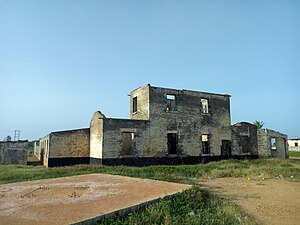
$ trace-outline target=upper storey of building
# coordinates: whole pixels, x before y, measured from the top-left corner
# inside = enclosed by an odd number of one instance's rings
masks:
[[[197,122],[208,122],[212,125],[217,123],[223,126],[230,126],[230,95],[226,94],[219,94],[195,91],[187,90],[181,90],[166,88],[154,87],[148,84],[133,90],[130,94],[130,118],[134,120],[149,120],[151,121],[165,119],[173,119],[184,120],[188,118],[190,121]]]

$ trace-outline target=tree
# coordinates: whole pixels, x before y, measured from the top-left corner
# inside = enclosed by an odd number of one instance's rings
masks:
[[[258,120],[254,121],[253,124],[258,128],[256,129],[261,129],[263,127],[264,123],[263,121],[256,121]]]
[[[4,139],[4,141],[11,141],[12,140],[10,135],[7,135]]]

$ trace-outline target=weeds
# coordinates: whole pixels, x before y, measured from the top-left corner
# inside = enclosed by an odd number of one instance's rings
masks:
[[[174,196],[166,198],[157,203],[151,205],[145,208],[132,213],[125,217],[116,216],[108,219],[103,219],[98,222],[99,225],[105,225],[112,224],[116,225],[121,224],[134,224],[138,225],[147,224],[161,224],[165,225],[174,224],[186,224],[190,225],[197,224],[214,224],[218,225],[227,224],[256,224],[252,221],[249,218],[223,199],[211,194],[208,190],[202,189],[198,186],[193,186],[192,188]]]

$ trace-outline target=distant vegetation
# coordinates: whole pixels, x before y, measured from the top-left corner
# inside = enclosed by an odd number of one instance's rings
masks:
[[[10,135],[8,135],[2,140],[5,141],[12,141],[12,139]]]
[[[264,122],[262,121],[256,121],[258,120],[254,121],[253,124],[258,128],[256,129],[260,129],[264,126]]]

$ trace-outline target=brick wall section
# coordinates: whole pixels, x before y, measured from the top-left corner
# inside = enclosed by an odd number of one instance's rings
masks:
[[[27,140],[25,141],[6,141],[4,142],[0,141],[0,164],[21,164],[26,165],[27,163],[27,154],[28,146],[28,142]]]
[[[90,149],[89,142],[90,136],[90,132],[89,127],[85,129],[71,130],[67,131],[57,132],[52,132],[50,136],[50,153],[49,158],[72,157],[89,157],[90,152],[89,149]]]
[[[103,149],[102,158],[116,158],[129,157],[131,156],[126,156],[122,155],[123,137],[122,132],[134,132],[134,138],[133,142],[134,146],[134,152],[131,157],[144,157],[148,156],[150,147],[149,142],[149,121],[138,120],[120,119],[111,119],[107,118],[109,119],[104,119],[104,132]]]
[[[85,157],[89,157],[90,153],[90,128],[83,128],[85,129],[70,130],[57,132],[53,132],[47,135],[40,139],[39,148],[40,146],[40,152],[42,160],[44,166],[48,167],[49,159],[54,158],[68,158]]]

